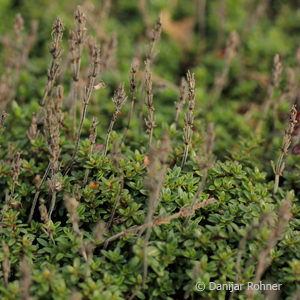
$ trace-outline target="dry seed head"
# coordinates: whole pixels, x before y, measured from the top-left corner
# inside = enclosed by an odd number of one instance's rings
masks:
[[[272,168],[275,175],[274,192],[275,193],[277,192],[279,184],[279,177],[282,176],[285,166],[284,157],[287,153],[292,140],[292,134],[297,123],[297,110],[295,105],[293,105],[290,112],[290,117],[288,125],[286,126],[285,133],[282,143],[281,152],[277,162],[276,167],[273,161],[271,161]]]
[[[293,133],[295,125],[298,123],[297,118],[297,112],[296,105],[293,105],[290,112],[290,118],[289,123],[288,134],[291,135]]]
[[[191,74],[188,70],[187,77],[189,91],[188,94],[189,97],[188,102],[188,107],[189,111],[187,119],[188,119],[188,123],[191,127],[193,124],[193,112],[195,105],[195,82],[194,73]]]
[[[185,146],[183,157],[181,165],[181,168],[183,168],[186,162],[186,160],[188,156],[188,152],[189,144],[191,143],[193,131],[192,131],[194,120],[194,116],[195,96],[195,82],[194,73],[191,74],[189,70],[187,73],[188,91],[188,111],[185,115],[185,125],[183,130],[184,132],[183,139]]]
[[[77,9],[74,14],[74,17],[77,24],[77,34],[78,34],[77,38],[84,33],[87,29],[85,28],[86,20],[86,16],[82,10],[83,9],[79,6],[78,5]]]
[[[127,99],[126,93],[124,89],[124,83],[121,83],[118,88],[117,91],[115,91],[113,98],[114,99],[112,99],[115,105],[115,107],[118,111],[121,108],[126,101]]]
[[[162,29],[162,24],[161,17],[160,15],[156,21],[155,26],[155,27],[152,32],[152,36],[151,41],[152,43],[156,43],[160,37]]]
[[[60,41],[62,39],[63,29],[64,31],[64,26],[62,22],[62,19],[58,16],[53,25],[52,29],[52,33],[51,33],[53,37],[53,38],[55,41],[58,40]]]
[[[161,16],[160,15],[156,21],[155,26],[155,27],[152,31],[151,37],[151,41],[150,48],[147,54],[147,59],[150,60],[152,59],[153,53],[154,48],[156,43],[157,43],[159,39],[161,34],[162,28]]]
[[[152,85],[152,74],[150,70],[149,61],[146,61],[145,80],[145,87],[147,95],[145,103],[149,113],[149,111],[153,112],[154,110],[153,102]],[[150,117],[149,120],[151,119]]]
[[[149,142],[149,144],[151,144],[152,138],[152,133],[155,126],[155,122],[153,114],[154,110],[153,100],[152,85],[152,74],[150,70],[150,62],[148,59],[145,63],[146,67],[145,72],[145,85],[146,93],[145,104],[147,108],[148,112],[148,119],[145,120],[147,131],[150,135]]]
[[[283,154],[287,154],[288,149],[291,143],[292,135],[292,134],[297,123],[298,122],[296,118],[297,118],[297,110],[295,105],[293,105],[290,112],[289,122],[285,130],[285,135],[282,146],[282,150]]]
[[[276,54],[274,58],[273,70],[272,75],[272,79],[271,83],[274,87],[278,87],[279,84],[281,80],[281,76],[283,68],[281,62],[280,63],[280,58],[279,54]]]
[[[53,58],[53,59],[57,59],[61,56],[62,52],[62,50],[60,46],[60,42],[61,44],[63,34],[64,26],[60,17],[59,18],[58,16],[53,25],[51,34],[52,38],[52,44],[50,48],[50,52]],[[52,78],[53,77],[50,73],[56,74],[58,67],[58,62],[56,62],[53,66],[53,70],[49,70],[48,73],[48,77]]]

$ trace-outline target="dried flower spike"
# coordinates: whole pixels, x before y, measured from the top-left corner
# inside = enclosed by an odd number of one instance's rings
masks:
[[[297,118],[296,120],[297,114],[297,110],[295,105],[293,105],[290,112],[290,117],[289,122],[285,130],[285,134],[283,140],[280,155],[276,164],[276,168],[273,161],[271,161],[272,168],[275,175],[274,190],[274,194],[276,194],[278,190],[279,183],[279,179],[283,172],[285,167],[284,157],[287,155],[288,149],[291,143],[292,138],[292,134],[297,123]]]
[[[149,50],[147,54],[147,60],[149,60],[151,61],[153,57],[153,54],[154,48],[160,37],[162,29],[162,24],[161,17],[160,15],[156,21],[155,26],[155,27],[152,31],[150,46]]]
[[[184,153],[182,161],[181,168],[183,168],[186,162],[189,148],[192,138],[193,131],[192,131],[194,120],[194,116],[195,96],[195,82],[194,73],[191,74],[189,70],[187,74],[188,90],[188,112],[189,113],[185,114],[185,118],[184,136],[183,138],[185,146]]]
[[[104,156],[108,155],[107,154],[109,141],[110,137],[113,127],[121,108],[124,104],[126,102],[127,98],[124,88],[124,83],[120,84],[118,88],[115,92],[113,97],[112,100],[115,106],[115,108],[109,127],[107,133],[105,144],[104,152]]]
[[[52,38],[52,43],[50,49],[50,53],[52,57],[52,61],[50,67],[48,71],[48,80],[45,88],[43,97],[40,103],[41,106],[44,106],[48,97],[49,100],[52,96],[53,91],[53,87],[55,83],[59,71],[60,59],[62,52],[61,43],[63,34],[64,26],[60,17],[57,17],[56,21],[54,22],[53,27],[51,34]]]
[[[139,108],[139,120],[138,125],[139,123],[139,127],[140,131],[142,127],[143,113],[143,106],[144,102],[143,95],[145,87],[147,74],[147,67],[149,72],[149,70],[152,62],[153,61],[154,53],[155,46],[159,40],[161,34],[162,28],[161,16],[160,15],[156,21],[155,26],[155,27],[152,31],[152,32],[149,49],[147,53],[146,54],[145,71],[144,73],[140,91]]]
[[[176,111],[175,122],[174,120],[175,125],[177,125],[179,117],[180,114],[185,103],[187,94],[187,85],[186,81],[183,76],[181,79],[179,90],[179,97],[177,102],[175,103],[176,107]]]
[[[148,113],[148,117],[145,121],[147,129],[147,131],[149,134],[149,138],[148,147],[150,147],[152,143],[152,139],[154,127],[155,127],[154,112],[153,98],[152,87],[152,74],[150,71],[150,67],[149,62],[150,61],[146,62],[146,82],[145,80],[146,93],[145,104],[147,108]]]

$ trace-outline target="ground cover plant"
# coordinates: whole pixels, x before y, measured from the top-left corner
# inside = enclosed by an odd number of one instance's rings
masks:
[[[29,1],[4,1],[0,5],[1,78],[0,91],[0,299],[300,299],[300,159],[299,129],[300,75],[300,8],[297,1],[255,0],[173,1],[160,0],[55,2]],[[264,290],[261,285],[281,285],[273,290]],[[248,283],[259,285],[259,289],[246,289]],[[223,284],[232,288],[215,288]]]

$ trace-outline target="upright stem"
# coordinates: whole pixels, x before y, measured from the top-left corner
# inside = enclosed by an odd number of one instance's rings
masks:
[[[84,104],[80,122],[78,130],[76,139],[75,146],[70,162],[68,164],[65,169],[64,175],[66,175],[69,171],[74,161],[78,150],[80,138],[84,120],[85,120],[87,110],[91,95],[94,89],[95,84],[95,80],[99,72],[100,60],[100,52],[99,48],[95,45],[93,45],[92,52],[92,60],[93,60],[91,68],[89,72],[88,80],[88,84],[85,90],[85,93],[83,103]]]
[[[53,191],[52,194],[51,202],[48,215],[49,219],[51,219],[51,217],[55,204],[56,200],[56,196],[57,192],[55,191]]]
[[[105,141],[104,156],[108,155],[107,154],[108,146],[111,133],[116,119],[117,118],[118,110],[115,110],[113,116],[111,120],[110,125],[108,129],[106,139]]]
[[[78,82],[77,82],[73,80],[72,83],[72,108],[71,112],[73,120],[72,121],[73,133],[75,139],[76,123],[77,123],[76,116],[76,109],[78,93]]]
[[[187,144],[189,143],[185,144],[185,146],[182,162],[181,164],[181,168],[182,170],[185,165],[187,159],[189,148],[189,144]]]
[[[40,192],[42,184],[43,184],[47,177],[50,170],[51,163],[49,162],[46,170],[41,181],[35,194],[33,202],[31,208],[29,216],[27,222],[29,224],[31,222],[34,212],[36,205]]]
[[[123,191],[124,183],[124,179],[121,172],[119,170],[119,175],[120,187],[119,191],[114,203],[113,210],[111,214],[111,215],[108,225],[107,229],[108,228],[109,230],[112,224],[113,220],[116,210],[116,208],[120,200],[122,191]]]
[[[83,123],[85,119],[88,105],[88,101],[85,101],[84,104],[83,110],[79,126],[76,139],[75,146],[71,159],[66,168],[65,171],[64,175],[66,175],[69,171],[74,161],[78,150],[79,144],[79,142],[83,125]]]
[[[133,115],[134,107],[135,97],[132,93],[131,95],[131,98],[130,109],[127,125],[125,129],[125,131],[122,138],[121,144],[125,142],[126,137],[129,130],[131,121]]]

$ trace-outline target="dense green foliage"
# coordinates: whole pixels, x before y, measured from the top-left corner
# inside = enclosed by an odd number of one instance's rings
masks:
[[[74,28],[73,15],[77,2],[60,1],[30,0],[26,1],[1,1],[0,8],[0,34],[13,36],[13,22],[15,14],[20,12],[24,18],[26,33],[31,19],[39,19],[38,35],[27,62],[19,75],[14,98],[5,108],[8,114],[4,127],[0,131],[0,208],[3,214],[0,226],[0,238],[8,246],[10,266],[7,285],[4,279],[6,254],[3,245],[0,249],[0,299],[21,299],[20,261],[25,257],[31,269],[30,295],[35,299],[128,299],[137,291],[136,299],[228,299],[230,291],[197,291],[196,282],[236,283],[236,264],[240,242],[251,230],[242,254],[240,283],[254,281],[259,256],[269,242],[275,229],[281,223],[279,211],[284,199],[291,198],[291,217],[270,251],[270,262],[262,276],[262,281],[282,284],[279,299],[293,299],[300,284],[300,185],[299,126],[295,129],[278,192],[273,194],[274,178],[270,160],[277,162],[291,104],[299,104],[300,58],[296,56],[300,30],[300,10],[297,1],[270,1],[263,16],[249,27],[259,1],[227,0],[224,21],[221,25],[220,1],[207,1],[204,34],[197,22],[194,1],[149,1],[147,14],[153,28],[158,15],[162,10],[163,28],[161,38],[155,47],[156,54],[151,66],[153,86],[155,114],[154,142],[160,144],[164,131],[169,133],[172,149],[169,154],[165,179],[154,219],[166,218],[191,205],[204,172],[197,158],[204,156],[205,135],[209,122],[214,124],[216,137],[213,152],[217,162],[209,169],[198,203],[214,197],[216,202],[196,210],[188,224],[184,227],[185,217],[176,218],[165,224],[154,226],[147,249],[148,273],[144,287],[140,289],[143,279],[143,235],[137,238],[138,231],[133,231],[111,242],[104,248],[105,240],[136,225],[143,225],[148,211],[149,188],[147,184],[149,167],[148,132],[138,124],[138,110],[145,55],[149,45],[144,18],[137,1],[112,1],[109,17],[104,21],[99,17],[104,4],[97,1],[84,1],[87,17],[87,34],[95,37],[102,47],[115,31],[118,43],[106,70],[101,73],[96,82],[104,81],[106,88],[93,91],[83,129],[75,162],[67,175],[62,172],[71,158],[74,147],[72,116],[69,112],[71,74],[68,55],[68,31]],[[47,79],[47,72],[51,59],[49,48],[52,24],[58,14],[62,16],[65,27],[62,45],[63,50],[59,76],[56,83],[64,86],[63,122],[59,137],[61,186],[57,193],[55,208],[49,226],[41,220],[38,203],[31,224],[26,223],[33,199],[50,159],[48,140],[43,131],[43,124],[38,125],[40,135],[30,140],[26,134],[30,126],[33,113],[37,113]],[[184,150],[183,135],[185,106],[176,127],[174,121],[179,82],[188,69],[195,73],[196,99],[192,141],[186,165],[180,168]],[[125,82],[125,88],[129,97],[129,71],[133,56],[140,60],[140,70],[137,75],[138,86],[135,111],[125,143],[120,143],[128,120],[130,96],[118,116],[109,144],[109,155],[103,156],[103,150],[108,126],[114,111],[113,94],[120,82]],[[227,78],[219,97],[211,104],[215,79],[226,67],[226,39],[233,29],[240,35],[240,44],[231,64]],[[275,88],[271,107],[264,118],[261,132],[254,131],[262,115],[262,108],[266,100],[273,66],[273,58],[276,53],[280,54],[284,69],[281,83]],[[77,210],[82,238],[75,233],[64,201],[65,197],[74,197],[79,203]],[[96,239],[92,231],[99,221],[109,222],[115,201],[120,192],[120,198],[111,230],[105,230],[101,240]],[[96,146],[90,154],[89,134],[93,116],[98,118]],[[288,89],[290,82],[288,67],[295,71],[296,96],[280,98]],[[88,47],[84,47],[81,72],[82,80],[86,82],[89,63]],[[47,180],[42,184],[40,196],[49,208],[51,197],[50,185]],[[22,150],[20,172],[16,184],[13,183],[14,156]],[[88,264],[82,254],[82,242],[95,248]],[[7,52],[2,45],[0,72],[5,72]],[[113,141],[119,145],[120,155],[117,168],[112,149]],[[15,184],[13,204],[4,212],[5,202]],[[184,29],[189,22],[193,25],[185,33],[189,40],[184,40],[175,28]],[[248,299],[244,290],[234,295],[234,299]],[[264,292],[259,290],[253,299],[266,299]],[[84,185],[85,169],[89,169],[88,183]],[[78,105],[78,126],[82,105]],[[148,113],[144,106],[144,117]]]

